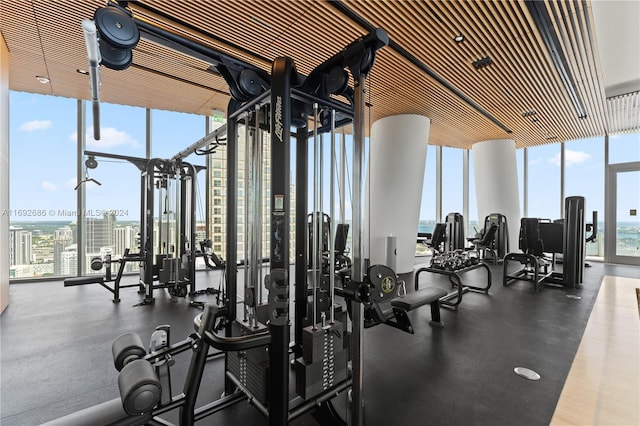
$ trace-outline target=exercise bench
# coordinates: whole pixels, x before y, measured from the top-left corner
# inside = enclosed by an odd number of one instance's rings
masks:
[[[122,258],[114,260],[108,255],[106,261],[102,261],[96,258],[92,262],[92,269],[97,270],[102,269],[103,265],[107,268],[105,276],[96,275],[92,276],[85,276],[66,278],[64,281],[64,287],[79,286],[79,285],[98,284],[109,291],[114,295],[113,299],[113,303],[120,303],[120,288],[138,287],[140,292],[144,292],[144,288],[139,284],[120,285],[120,282],[124,272],[125,266],[127,262],[140,262],[144,260],[141,256],[129,253],[129,249],[126,249]],[[111,263],[118,263],[119,267],[115,279],[112,278]],[[113,288],[108,285],[108,283],[113,282]]]
[[[408,317],[407,312],[414,310],[427,304],[430,304],[431,310],[431,318],[430,325],[442,327],[444,325],[441,319],[440,310],[440,298],[447,296],[447,291],[436,287],[431,287],[410,293],[403,297],[396,298],[391,301],[391,305],[394,316],[388,319],[385,323],[396,328],[399,328],[412,334],[414,333],[412,325]]]

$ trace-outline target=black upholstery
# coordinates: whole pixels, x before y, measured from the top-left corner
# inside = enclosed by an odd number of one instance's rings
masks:
[[[104,277],[96,275],[97,276],[88,276],[68,278],[64,280],[64,287],[91,284],[104,284]]]
[[[488,250],[492,252],[494,264],[496,263],[497,254],[493,248],[492,249],[498,228],[498,225],[492,223],[487,230],[486,228],[482,238],[473,240],[472,243],[480,258],[480,254],[482,251],[484,258],[486,255],[486,251]]]
[[[447,295],[447,291],[446,290],[434,287],[429,287],[409,294],[402,298],[397,298],[391,301],[392,307],[402,309],[406,311],[410,311],[435,301]]]
[[[413,334],[413,329],[406,313],[407,312],[430,303],[431,315],[431,319],[430,324],[436,326],[442,327],[443,325],[440,314],[440,299],[448,294],[446,290],[434,287],[428,287],[406,295],[405,297],[395,299],[391,301],[391,304],[397,323],[406,325],[400,327]]]
[[[446,235],[446,223],[436,223],[431,238],[426,240],[426,245],[431,248],[436,252],[442,252],[442,246],[445,241]]]
[[[521,218],[521,225],[519,237],[519,248],[525,253],[540,257],[543,256],[544,248],[543,242],[540,236],[539,223],[539,219],[535,218]]]
[[[126,426],[145,425],[152,417],[151,413],[141,416],[131,416],[126,413],[123,408],[121,399],[117,398],[65,416],[43,424],[49,426],[77,426],[84,425],[121,426]]]

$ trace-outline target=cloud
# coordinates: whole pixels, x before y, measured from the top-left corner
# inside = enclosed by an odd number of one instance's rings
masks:
[[[537,159],[533,159],[529,161],[529,164],[532,165],[536,165],[541,163],[543,161],[539,158],[535,158]]]
[[[52,183],[47,181],[43,181],[41,184],[41,188],[46,191],[50,192],[58,190],[56,185]]]
[[[93,137],[93,130],[91,129],[86,132],[86,142],[88,147],[102,149],[106,149],[118,146],[125,146],[134,147],[138,146],[138,141],[126,132],[112,127],[100,127],[100,140],[95,140]],[[69,137],[69,139],[75,142],[77,139],[77,132],[73,132]]]
[[[580,151],[574,151],[565,149],[565,164],[567,167],[571,166],[575,164],[579,164],[584,162],[590,158],[590,154]],[[561,154],[559,153],[553,157],[548,160],[551,163],[557,166],[560,166],[561,160]]]
[[[50,128],[52,124],[52,120],[33,120],[31,121],[27,121],[20,125],[19,130],[28,132],[32,132],[38,130],[42,130]]]

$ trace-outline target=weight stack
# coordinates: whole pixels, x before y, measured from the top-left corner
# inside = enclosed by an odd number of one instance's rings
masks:
[[[269,355],[266,347],[260,347],[243,351],[227,352],[227,368],[258,402],[267,406],[268,394]],[[259,328],[255,330],[237,321],[232,324],[232,331],[234,336],[239,336],[251,334],[258,332],[264,331],[265,327],[261,323]]]
[[[330,388],[339,382],[346,379],[347,373],[347,354],[344,324],[336,321],[332,324],[314,329],[312,325],[303,329],[303,356],[295,360],[296,382],[296,392],[305,400],[309,399]]]

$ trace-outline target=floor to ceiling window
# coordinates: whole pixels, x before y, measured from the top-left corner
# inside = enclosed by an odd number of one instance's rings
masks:
[[[592,211],[597,211],[597,238],[593,241],[586,244],[587,255],[600,257],[604,255],[604,172],[604,138],[594,138],[565,142],[565,196],[585,196],[585,222],[592,223]]]
[[[554,220],[560,218],[562,210],[560,196],[561,145],[557,143],[528,148],[528,209],[527,216],[530,217],[548,219]]]
[[[91,259],[108,255],[116,259],[122,257],[128,248],[133,254],[139,252],[138,236],[140,224],[140,170],[132,163],[126,160],[97,155],[95,159],[99,165],[95,168],[86,170],[86,178],[93,179],[83,183],[85,192],[85,205],[84,226],[86,238],[84,247],[85,255],[85,266],[83,274],[91,273],[104,274],[102,270],[94,271],[89,267]],[[86,151],[121,156],[144,158],[146,149],[145,110],[141,108],[103,103],[101,107],[101,119],[100,140],[93,139],[93,130],[91,120],[91,105],[86,103]],[[125,273],[138,270],[137,262],[128,262],[125,266]],[[69,275],[74,275],[76,271],[69,271]]]
[[[76,218],[76,138],[76,100],[11,91],[10,96],[11,111],[10,118],[10,210],[1,212],[9,216],[10,230],[10,278],[28,278],[67,275],[68,270],[77,271],[71,255],[65,257],[64,250],[70,253],[77,249],[73,224]]]
[[[421,233],[432,233],[437,220],[436,215],[436,147],[433,145],[428,145],[421,203],[418,232]],[[421,255],[427,254],[427,248],[424,244],[420,243],[416,245],[416,254]]]
[[[442,212],[443,216],[442,220],[444,221],[449,213],[463,213],[463,149],[444,147],[442,149]]]

